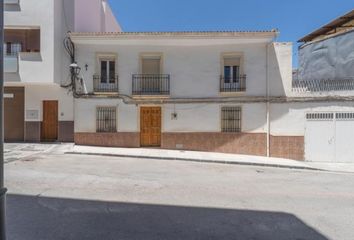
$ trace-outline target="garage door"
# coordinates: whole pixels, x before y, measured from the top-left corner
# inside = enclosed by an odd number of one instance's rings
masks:
[[[24,141],[24,87],[5,87],[4,92],[4,135],[5,141],[9,142],[20,141]]]
[[[354,141],[350,141],[354,136],[354,113],[347,112],[333,113],[320,113],[308,113],[306,116],[305,143],[305,157],[307,161],[322,162],[338,162],[345,163],[349,162],[354,163]]]

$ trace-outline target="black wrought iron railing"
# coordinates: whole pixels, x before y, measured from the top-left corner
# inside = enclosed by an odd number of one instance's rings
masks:
[[[114,93],[118,93],[119,89],[118,80],[118,76],[111,77],[109,78],[105,76],[98,75],[94,75],[93,78],[93,86],[94,92],[101,92]]]
[[[132,79],[132,94],[135,95],[169,95],[170,93],[170,75],[168,74],[133,74]]]
[[[234,77],[230,77],[220,76],[220,92],[242,92],[246,91],[246,75],[239,75],[241,76]]]
[[[344,79],[334,79],[306,80],[294,79],[292,83],[292,90],[296,92],[317,92],[338,91],[350,91],[354,90],[354,78],[348,78]]]

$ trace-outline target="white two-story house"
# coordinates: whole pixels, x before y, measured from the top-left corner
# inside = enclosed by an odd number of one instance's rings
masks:
[[[120,31],[120,28],[106,0],[5,0],[5,14],[4,18],[5,28],[4,50],[5,92],[5,141],[28,141],[32,142],[45,141],[73,141],[74,119],[73,96],[69,88],[62,87],[68,85],[69,76],[68,71],[71,60],[65,51],[63,43],[68,31],[98,32],[107,31]]]
[[[291,94],[292,74],[292,44],[273,42],[279,32],[273,30],[254,32],[165,32],[71,33],[70,36],[76,47],[76,60],[81,68],[77,90],[80,95],[75,99],[75,143],[89,145],[127,147],[157,147],[167,149],[198,150],[259,155],[269,155],[303,159],[303,137],[296,135],[274,136],[269,133],[269,122],[270,98],[285,99],[287,94]],[[278,145],[270,145],[270,141],[275,141]],[[279,152],[277,146],[286,150]]]
[[[337,79],[333,82],[312,80],[292,79],[292,44],[275,42],[278,31],[271,30],[257,32],[157,32],[71,33],[70,36],[76,47],[76,60],[82,71],[77,77],[77,95],[75,99],[75,144],[118,147],[155,147],[165,149],[196,150],[278,157],[311,161],[344,162],[353,162],[354,143],[348,140],[354,133],[354,113],[352,79]],[[351,58],[346,55],[349,64],[353,64]]]

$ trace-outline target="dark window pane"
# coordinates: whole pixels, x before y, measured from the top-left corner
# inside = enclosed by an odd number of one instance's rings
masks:
[[[115,62],[113,61],[109,61],[109,81],[110,83],[114,83],[115,81]]]
[[[231,77],[231,67],[229,66],[224,66],[224,82],[226,83],[230,83]]]
[[[239,73],[239,66],[233,66],[233,81],[234,83],[238,83],[239,81],[239,76],[240,78]]]
[[[101,61],[101,83],[106,83],[107,81],[106,82],[107,78],[107,61]]]

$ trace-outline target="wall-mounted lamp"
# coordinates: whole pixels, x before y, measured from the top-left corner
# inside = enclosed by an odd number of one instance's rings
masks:
[[[70,66],[70,68],[75,75],[78,76],[80,74],[81,70],[81,68],[76,64],[78,63],[72,63]]]
[[[85,67],[86,71],[88,71],[88,64],[86,62]]]

